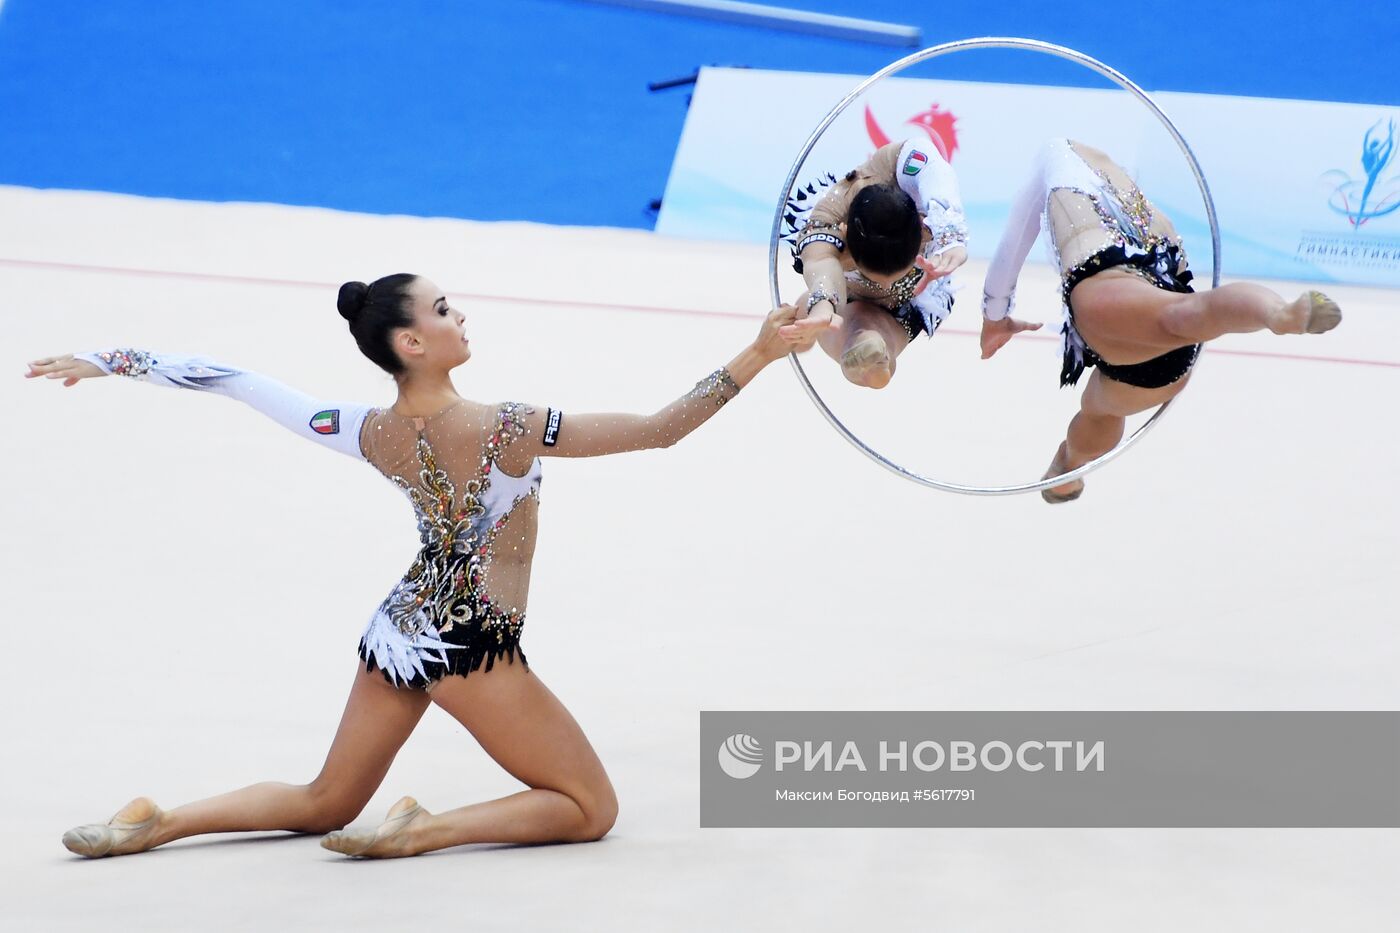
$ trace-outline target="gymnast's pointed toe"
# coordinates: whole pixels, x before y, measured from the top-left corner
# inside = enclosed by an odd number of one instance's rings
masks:
[[[374,830],[343,830],[330,833],[321,839],[322,847],[348,856],[371,858],[398,857],[417,854],[409,844],[407,829],[414,821],[427,813],[413,797],[404,797],[391,807],[384,822]]]
[[[88,858],[99,858],[109,854],[115,841],[115,836],[110,828],[101,824],[90,824],[73,828],[63,834],[62,843],[70,852]]]
[[[1322,334],[1338,326],[1342,317],[1341,309],[1336,302],[1320,291],[1310,290],[1302,293],[1298,298],[1284,306],[1275,316],[1269,329],[1276,334]]]
[[[889,351],[884,339],[880,334],[873,332],[864,333],[852,343],[843,354],[841,362],[843,366],[854,369],[862,369],[867,367],[888,365],[889,359]]]
[[[883,388],[890,381],[892,374],[891,356],[884,338],[874,331],[860,336],[843,354],[840,362],[847,379],[854,384],[875,389]]]
[[[321,846],[328,850],[352,857],[359,856],[371,847],[376,840],[375,832],[371,830],[340,830],[328,834],[320,840]]]
[[[71,829],[62,836],[62,843],[70,852],[88,858],[96,858],[140,852],[150,848],[163,813],[149,798],[137,798],[121,810],[106,824],[88,824]]]
[[[1324,333],[1338,326],[1342,318],[1342,313],[1336,302],[1321,292],[1313,290],[1307,293],[1308,302],[1309,306],[1304,331],[1309,334],[1317,334]]]
[[[1043,490],[1041,492],[1042,499],[1046,502],[1052,504],[1058,504],[1065,503],[1077,500],[1083,492],[1083,485],[1081,484],[1074,492],[1065,494],[1056,493],[1049,489]]]
[[[1082,495],[1085,484],[1083,479],[1073,481],[1074,488],[1072,492],[1066,493],[1058,493],[1053,490],[1058,487],[1047,488],[1040,491],[1041,496],[1044,501],[1051,504],[1059,504],[1074,501]],[[1050,467],[1043,476],[1042,480],[1060,475],[1067,471],[1066,459],[1067,455],[1066,445],[1062,443],[1054,458]]]

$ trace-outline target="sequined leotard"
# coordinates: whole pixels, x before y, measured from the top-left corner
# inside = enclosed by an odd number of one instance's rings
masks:
[[[1061,277],[1063,357],[1061,385],[1075,384],[1086,367],[1097,366],[1105,377],[1143,388],[1157,388],[1176,382],[1190,370],[1200,345],[1185,346],[1139,364],[1111,365],[1086,344],[1076,328],[1069,294],[1083,279],[1112,268],[1120,268],[1163,290],[1186,293],[1193,291],[1182,242],[1166,214],[1158,212],[1122,169],[1109,164],[1121,182],[1116,185],[1106,170],[1092,166],[1069,139],[1053,139],[1038,152],[1032,176],[1015,200],[1005,231],[989,265],[984,285],[983,314],[994,321],[1012,312],[1018,275],[1038,234],[1044,229],[1051,249],[1051,258]]]
[[[865,300],[890,312],[904,327],[911,340],[920,333],[932,334],[953,307],[953,290],[950,275],[936,281],[917,296],[913,294],[926,273],[916,267],[888,288],[864,276],[849,256],[841,230],[857,193],[868,184],[885,184],[898,187],[913,199],[923,219],[921,254],[929,257],[966,245],[968,235],[956,175],[936,148],[914,139],[882,146],[864,163],[838,181],[833,175],[799,188],[790,195],[786,219],[795,268],[802,273],[808,288],[839,296],[840,304],[848,300]],[[823,194],[817,184],[829,188]]]
[[[165,386],[213,392],[243,401],[299,435],[369,463],[407,494],[416,515],[421,547],[412,565],[372,615],[360,639],[359,653],[368,670],[378,669],[393,685],[421,689],[450,674],[466,675],[484,664],[487,672],[500,658],[527,664],[520,646],[535,544],[542,456],[591,456],[669,445],[694,430],[739,390],[726,369],[717,370],[682,397],[653,415],[573,415],[566,426],[561,412],[513,402],[489,406],[461,399],[429,417],[408,417],[387,409],[315,399],[259,374],[201,359],[121,349],[75,355],[109,372]]]
[[[407,494],[416,514],[421,549],[408,571],[373,615],[359,643],[361,658],[393,679],[420,686],[445,674],[470,672],[484,662],[488,672],[499,657],[526,659],[518,644],[524,621],[542,471],[539,458],[532,459],[522,476],[508,474],[501,464],[505,451],[523,432],[527,406],[509,403],[490,408],[462,401],[427,418],[407,418],[387,409],[374,409],[366,415],[359,437],[364,457]]]

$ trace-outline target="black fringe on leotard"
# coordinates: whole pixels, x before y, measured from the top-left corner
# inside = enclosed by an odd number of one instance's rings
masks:
[[[1180,293],[1194,293],[1192,272],[1180,269],[1183,256],[1180,246],[1164,241],[1144,250],[1134,246],[1113,245],[1095,253],[1067,274],[1062,285],[1062,298],[1073,320],[1073,307],[1069,297],[1075,286],[1095,274],[1117,266],[1130,265],[1140,270],[1153,285],[1164,290]],[[1200,350],[1199,344],[1179,348],[1138,364],[1117,365],[1106,362],[1087,345],[1082,363],[1067,344],[1063,360],[1060,381],[1061,387],[1076,384],[1084,369],[1096,366],[1105,378],[1142,388],[1159,388],[1176,382],[1189,372]]]

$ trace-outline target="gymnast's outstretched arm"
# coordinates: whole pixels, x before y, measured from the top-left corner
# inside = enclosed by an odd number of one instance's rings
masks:
[[[590,457],[671,446],[704,424],[768,364],[794,350],[778,333],[778,329],[796,319],[796,309],[786,305],[769,313],[756,339],[723,367],[702,379],[689,391],[653,414],[607,413],[564,413],[556,409],[536,406],[517,409],[524,433],[503,452],[500,460],[509,473],[521,473],[535,456]]]
[[[357,459],[364,459],[359,443],[360,430],[371,406],[315,398],[265,376],[216,363],[207,359],[124,348],[40,359],[29,363],[28,378],[63,379],[66,387],[84,379],[115,374],[166,387],[211,392],[243,402],[299,436]]]
[[[1033,325],[1011,318],[1019,274],[1039,233],[1041,214],[1044,208],[1046,195],[1045,163],[1043,156],[1038,156],[1032,174],[1015,198],[1002,236],[990,262],[984,281],[983,297],[982,358],[989,358],[1018,331],[1039,329],[1039,323]]]
[[[1013,202],[1005,229],[990,262],[984,283],[982,307],[984,318],[995,321],[1009,316],[1014,305],[1015,290],[1019,274],[1039,233],[1041,218],[1046,196],[1043,160],[1037,159],[1033,172]]]

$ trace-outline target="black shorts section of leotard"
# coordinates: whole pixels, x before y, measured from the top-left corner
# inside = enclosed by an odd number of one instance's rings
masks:
[[[1164,290],[1180,293],[1195,293],[1190,283],[1194,274],[1179,268],[1182,260],[1181,249],[1175,244],[1157,244],[1147,251],[1135,250],[1130,254],[1121,246],[1111,246],[1096,253],[1066,276],[1061,293],[1073,320],[1073,307],[1069,299],[1074,287],[1094,274],[1117,266],[1130,265],[1142,270],[1153,285]],[[1097,367],[1104,377],[1133,386],[1148,389],[1160,388],[1176,382],[1189,372],[1200,350],[1199,344],[1178,348],[1154,358],[1137,364],[1115,365],[1104,360],[1086,344],[1083,364],[1079,365],[1072,351],[1066,349],[1061,372],[1061,386],[1074,385],[1086,367]]]
[[[1186,375],[1192,368],[1201,346],[1196,344],[1176,349],[1139,364],[1116,366],[1107,363],[1091,352],[1088,365],[1097,366],[1104,377],[1139,388],[1154,389],[1171,385]]]
[[[380,668],[363,635],[357,651],[368,672],[379,670],[391,685],[422,689],[447,676],[465,676],[480,669],[488,673],[498,661],[513,663],[517,658],[528,673],[529,665],[520,644],[523,628],[523,614],[502,611],[481,597],[475,589],[464,589],[457,583],[457,592],[441,597],[447,611],[438,614],[436,631],[428,637],[448,647],[419,654],[417,660],[423,671],[407,676],[400,667],[397,678]],[[432,567],[439,565],[442,551],[434,544],[415,565],[420,576],[410,578],[431,589]],[[405,640],[413,641],[419,635],[404,633]]]
[[[406,689],[424,689],[445,677],[455,675],[464,677],[477,670],[491,671],[497,661],[512,663],[518,659],[528,673],[529,665],[518,638],[507,638],[498,642],[494,633],[483,631],[469,623],[458,627],[440,636],[441,640],[456,646],[445,653],[448,660],[446,664],[431,659],[421,659],[425,674],[416,674],[410,679],[401,679],[397,681],[385,671],[381,671],[386,681],[394,686]],[[361,640],[358,653],[368,673],[379,669],[373,656]]]

